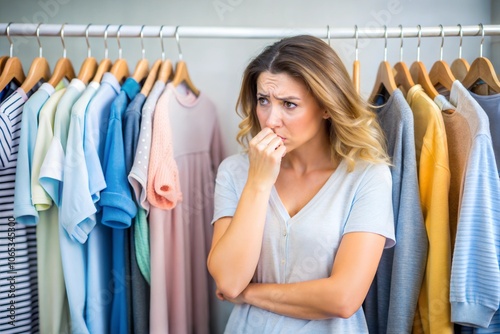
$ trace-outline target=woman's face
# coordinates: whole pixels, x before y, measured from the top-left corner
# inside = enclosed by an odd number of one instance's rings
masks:
[[[261,128],[269,127],[282,139],[288,152],[310,142],[324,139],[326,134],[324,122],[328,115],[321,110],[316,100],[308,91],[305,85],[300,81],[285,73],[273,74],[269,72],[262,72],[257,79],[257,105],[256,112]]]

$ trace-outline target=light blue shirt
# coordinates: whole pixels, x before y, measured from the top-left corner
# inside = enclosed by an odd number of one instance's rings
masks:
[[[84,147],[85,157],[89,178],[89,191],[95,203],[100,199],[100,193],[106,186],[102,165],[104,154],[105,141],[108,128],[108,124],[111,104],[120,92],[120,84],[112,74],[108,72],[103,75],[99,89],[89,104],[85,119],[85,132]]]
[[[68,138],[64,163],[63,181],[65,185],[62,189],[61,204],[59,208],[59,239],[67,294],[71,318],[71,327],[74,333],[90,334],[85,317],[87,287],[86,284],[88,271],[87,266],[87,244],[82,242],[87,241],[87,236],[95,225],[95,219],[86,218],[84,221],[82,217],[91,217],[95,211],[95,206],[90,196],[82,196],[82,188],[88,190],[88,175],[85,162],[83,149],[84,127],[85,112],[90,101],[99,87],[99,83],[91,82],[71,109],[71,118],[68,133]],[[88,194],[88,191],[83,193]]]
[[[80,80],[76,78],[71,81],[62,97],[57,105],[56,113],[54,119],[54,134],[48,150],[40,170],[39,182],[44,189],[58,207],[60,207],[61,201],[64,163],[67,138],[71,114],[71,109],[76,101],[81,95],[85,88],[85,84]]]
[[[88,176],[88,189],[82,189],[81,192],[87,192],[85,201],[93,200],[98,211],[95,216],[95,225],[87,240],[88,258],[87,292],[86,301],[86,322],[90,333],[108,333],[110,329],[111,310],[113,297],[112,254],[112,236],[111,229],[101,223],[101,213],[97,202],[100,196],[100,192],[106,187],[102,166],[104,159],[104,150],[111,105],[120,91],[120,85],[116,78],[110,73],[105,73],[101,81],[101,85],[88,105],[85,117],[84,146],[84,153]]]
[[[357,162],[353,171],[348,174],[346,162],[343,160],[315,196],[294,216],[290,217],[274,186],[269,201],[264,230],[261,254],[252,283],[291,283],[330,277],[335,256],[343,235],[350,232],[369,232],[386,236],[386,249],[395,245],[392,200],[392,185],[391,176],[388,166],[371,164],[361,161]],[[362,307],[348,319],[334,318],[323,320],[307,320],[288,317],[271,312],[246,304],[234,305],[225,333],[315,333],[369,333]],[[247,179],[249,163],[248,155],[238,154],[227,158],[220,164],[217,176],[214,201],[214,222],[223,217],[233,217]]]
[[[25,104],[22,116],[21,131],[16,172],[14,203],[14,216],[19,223],[30,225],[37,225],[39,216],[31,200],[31,176],[32,162],[37,134],[38,122],[38,113],[50,96],[55,92],[55,88],[48,83],[44,83],[40,87],[28,100]]]
[[[453,253],[450,288],[451,316],[451,321],[460,324],[477,327],[487,327],[491,324],[492,328],[485,330],[475,329],[476,333],[498,333],[499,319],[498,311],[500,302],[500,268],[499,264],[500,240],[500,184],[488,119],[486,113],[459,81],[454,81],[450,95],[450,103],[456,107],[456,111],[464,117],[469,125],[472,141],[472,145],[467,163],[459,215],[455,245]]]

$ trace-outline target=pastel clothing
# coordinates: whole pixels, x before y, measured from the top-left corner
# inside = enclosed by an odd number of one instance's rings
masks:
[[[472,145],[468,159],[459,214],[456,238],[452,262],[450,290],[451,314],[451,321],[459,324],[477,327],[488,327],[492,321],[493,316],[498,309],[500,302],[500,268],[498,263],[500,230],[500,184],[490,132],[488,117],[484,111],[459,81],[454,81],[450,95],[450,103],[456,107],[456,111],[465,117],[469,126],[472,139]]]
[[[120,85],[115,76],[108,72],[103,75],[99,89],[89,104],[85,120],[85,132],[84,147],[85,157],[89,178],[89,191],[95,204],[100,200],[100,192],[106,187],[106,183],[102,166],[104,156],[104,152],[110,112],[112,102],[118,95],[120,91]]]
[[[58,242],[53,242],[59,238],[58,227],[58,210],[38,181],[41,167],[53,138],[53,127],[56,110],[59,103],[66,90],[62,89],[57,91],[48,99],[39,112],[39,123],[34,152],[31,180],[32,190],[32,201],[39,213],[39,221],[37,225],[38,282],[39,288],[39,309],[40,331],[44,333],[58,333],[70,331],[69,309],[63,275],[60,246]]]
[[[375,104],[380,107],[374,109],[387,141],[387,150],[393,164],[390,168],[392,179],[392,196],[394,215],[394,222],[397,244],[392,248],[384,250],[376,275],[363,305],[370,333],[410,333],[421,287],[427,256],[428,242],[420,203],[415,148],[414,125],[413,114],[406,100],[401,91],[397,89],[393,94],[382,94]]]
[[[31,187],[31,174],[33,157],[38,125],[38,113],[44,104],[55,91],[55,88],[47,83],[43,83],[40,87],[30,98],[25,104],[22,118],[18,154],[18,161],[16,171],[15,193],[14,202],[14,216],[19,223],[27,225],[36,225],[38,222],[38,214],[31,200],[32,196]]]
[[[136,200],[138,198],[139,205],[146,210],[146,216],[149,212],[149,203],[146,196],[147,188],[149,161],[153,124],[153,116],[159,98],[165,88],[165,84],[161,81],[156,81],[146,100],[142,109],[141,120],[141,127],[138,140],[138,149],[136,149],[135,156],[132,168],[128,176],[128,180],[133,188]]]
[[[74,333],[90,334],[85,317],[86,282],[88,273],[87,264],[87,243],[83,244],[73,238],[69,232],[73,230],[72,227],[82,223],[85,217],[90,217],[95,211],[95,206],[91,198],[83,195],[88,194],[88,175],[85,162],[83,149],[85,113],[90,101],[100,86],[100,84],[92,81],[71,108],[71,117],[68,132],[68,137],[64,162],[63,182],[64,186],[62,190],[61,203],[59,210],[59,239],[63,264],[64,275],[71,317],[71,327]],[[85,218],[89,221],[95,222],[95,219]]]
[[[391,175],[388,166],[370,164],[361,161],[357,162],[353,171],[348,173],[346,163],[344,159],[318,192],[296,215],[290,217],[275,188],[271,192],[264,230],[261,254],[252,283],[274,283],[285,284],[330,277],[335,256],[343,235],[352,232],[366,232],[379,234],[386,237],[385,249],[395,246]],[[261,309],[247,304],[235,305],[226,327],[225,333],[369,333],[362,307],[349,319],[335,318],[323,320],[307,320],[288,317]],[[248,175],[249,162],[247,154],[238,154],[225,159],[221,164],[218,171],[214,198],[215,206],[213,222],[223,217],[233,217],[235,212]]]
[[[40,183],[52,199],[57,207],[61,205],[62,188],[64,164],[67,139],[71,115],[71,109],[76,101],[80,96],[85,88],[85,84],[80,80],[76,78],[71,81],[57,106],[54,122],[54,134],[47,153],[40,171]]]
[[[415,129],[415,141],[419,178],[420,197],[429,244],[429,248],[424,278],[420,293],[417,311],[414,323],[414,332],[453,334],[453,325],[450,320],[450,305],[449,300],[443,299],[443,295],[449,295],[449,280],[451,268],[451,240],[450,236],[448,198],[450,182],[450,173],[446,132],[440,109],[425,93],[421,85],[415,85],[408,91],[407,100],[413,112]]]
[[[150,333],[210,333],[210,297],[214,295],[215,288],[211,284],[211,280],[206,265],[206,261],[212,237],[212,228],[209,223],[213,216],[213,193],[216,169],[223,157],[223,150],[216,109],[213,103],[203,92],[197,97],[183,85],[176,87],[169,84],[160,98],[155,111],[152,144],[157,143],[165,146],[172,145],[175,162],[178,166],[180,186],[183,194],[182,200],[171,210],[163,210],[152,205],[149,215],[151,248],[151,284]],[[172,143],[154,140],[156,135],[166,138],[171,138]],[[169,116],[170,127],[162,127],[160,122]],[[160,150],[151,147],[151,157]],[[154,179],[155,175],[148,175],[148,181]],[[158,181],[163,180],[157,174]]]
[[[68,130],[68,139],[66,145],[66,152],[64,160],[63,175],[63,183],[60,209],[60,224],[65,229],[67,237],[78,242],[83,244],[87,239],[88,235],[95,225],[96,221],[94,215],[96,209],[89,190],[89,175],[85,158],[84,145],[85,135],[85,122],[86,114],[90,102],[100,87],[99,83],[91,82],[87,87],[78,100],[74,104],[71,110],[71,117]]]

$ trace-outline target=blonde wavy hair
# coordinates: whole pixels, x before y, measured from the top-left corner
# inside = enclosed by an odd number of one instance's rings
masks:
[[[261,130],[256,113],[257,101],[257,79],[262,72],[269,72],[275,74],[285,73],[303,82],[322,109],[326,110],[330,117],[326,121],[331,147],[332,158],[346,159],[349,170],[353,170],[356,160],[360,159],[375,163],[383,163],[390,164],[386,149],[385,137],[374,113],[356,91],[348,73],[341,60],[333,49],[322,40],[312,36],[300,35],[281,40],[267,47],[255,58],[250,62],[244,72],[241,88],[236,107],[237,113],[242,119],[239,125],[240,130],[237,135],[237,141],[247,150],[248,141]]]

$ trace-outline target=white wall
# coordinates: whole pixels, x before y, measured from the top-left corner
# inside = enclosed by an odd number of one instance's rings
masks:
[[[360,1],[292,0],[162,0],[137,1],[127,0],[85,0],[41,0],[37,1],[0,1],[0,22],[12,22],[93,24],[130,24],[212,26],[246,26],[295,28],[300,27],[306,28],[339,27],[352,27],[356,24],[361,28],[387,25],[394,28],[399,24],[414,27],[418,24],[425,26],[490,23],[490,1],[459,0],[455,1],[433,0],[364,0]],[[236,152],[238,148],[235,139],[239,120],[234,111],[242,72],[248,61],[273,40],[215,39],[185,39],[180,42],[193,82],[216,103],[229,153]],[[365,96],[370,93],[379,61],[383,58],[383,39],[371,40],[360,40],[361,79],[362,91]],[[38,47],[35,37],[16,37],[14,53],[24,62],[26,73],[32,59],[38,55]],[[423,38],[421,45],[421,58],[429,69],[439,55],[440,38]],[[66,38],[68,53],[77,71],[86,54],[86,46],[84,38]],[[140,39],[122,39],[123,55],[128,61],[132,72],[141,54]],[[350,72],[354,56],[354,40],[332,40],[332,45],[339,53]],[[62,53],[60,38],[44,37],[42,41],[45,55],[52,67]],[[464,57],[471,62],[479,53],[479,37],[465,37],[464,42]],[[458,55],[458,38],[447,38],[444,46],[445,60],[451,62]],[[159,39],[145,39],[146,55],[152,62],[161,55]],[[416,38],[411,38],[404,41],[404,60],[410,64],[416,57]],[[399,61],[399,39],[390,39],[388,49],[390,63]],[[179,58],[174,38],[165,38],[166,55],[175,61]],[[103,58],[103,40],[99,38],[90,38],[93,54],[98,59]],[[116,39],[109,39],[110,58],[118,57]],[[0,54],[8,54],[8,43],[6,37],[0,37]],[[485,55],[489,55],[489,38],[485,43]]]

